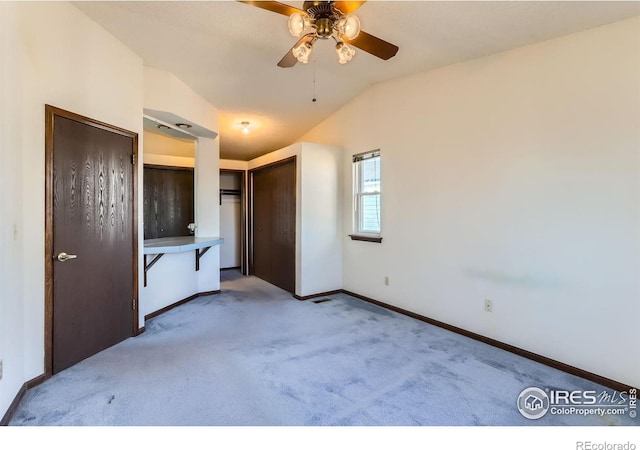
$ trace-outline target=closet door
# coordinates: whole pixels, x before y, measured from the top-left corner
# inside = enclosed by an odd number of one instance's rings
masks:
[[[272,218],[271,201],[272,193],[271,170],[264,169],[259,171],[253,172],[253,190],[252,194],[253,202],[253,222],[252,231],[253,241],[252,264],[252,274],[267,281],[271,282],[271,254]]]
[[[296,218],[295,203],[296,199],[295,194],[295,159],[252,171],[253,224],[252,228],[253,242],[253,274],[285,290],[293,293],[295,289],[295,222]]]

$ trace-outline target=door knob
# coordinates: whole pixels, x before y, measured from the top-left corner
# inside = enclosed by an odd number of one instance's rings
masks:
[[[62,252],[57,255],[57,257],[58,261],[63,262],[67,261],[68,260],[77,258],[77,255],[68,254],[64,252]]]

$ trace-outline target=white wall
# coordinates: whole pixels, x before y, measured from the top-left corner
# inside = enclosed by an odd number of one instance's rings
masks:
[[[5,411],[23,383],[44,373],[44,161],[44,107],[49,104],[142,134],[143,82],[143,68],[141,59],[69,3],[3,3],[0,15],[3,35],[1,53],[3,81],[1,94],[3,114],[11,113],[2,119],[2,181],[3,201],[0,239],[3,251],[12,258],[3,257],[3,264],[11,264],[7,271],[3,269],[0,324],[2,339],[0,358],[4,358],[4,376],[0,383],[0,411]]]
[[[220,237],[219,180],[219,139],[213,139],[199,138],[196,149],[195,185],[196,217],[196,237]],[[200,262],[200,270],[198,274],[198,292],[208,292],[220,289],[220,265],[219,246],[213,246],[203,257]]]
[[[164,155],[150,154],[145,152],[144,157],[144,164],[167,166],[179,167],[183,167],[194,168],[196,163],[195,158],[183,157],[178,156]]]
[[[302,224],[298,240],[300,248],[300,287],[298,295],[305,296],[342,289],[342,235],[341,168],[342,152],[340,148],[304,142],[302,146],[301,159],[302,164],[301,191],[299,205]]]
[[[143,133],[144,139],[144,164],[180,167],[188,167],[193,168],[195,165],[195,140],[185,139],[179,139],[165,134],[147,131],[146,128]]]
[[[631,385],[640,386],[640,368],[634,319],[640,314],[640,20],[636,18],[515,50],[375,85],[300,139],[344,147],[344,231],[351,231],[351,155],[380,147],[382,155],[382,244],[344,239],[344,288]],[[493,313],[483,312],[484,298],[493,299]],[[384,286],[384,276],[390,276],[390,286]]]
[[[17,7],[14,3],[0,2],[0,81],[0,248],[3,254],[0,260],[0,358],[3,362],[3,376],[0,380],[0,419],[25,380],[24,370],[25,360],[24,342],[23,277],[24,272],[22,251],[23,233],[23,209],[21,197],[22,182],[22,111],[21,94],[22,90],[20,73],[21,59],[17,44],[19,35],[17,25]]]
[[[220,159],[219,163],[220,169],[239,170],[245,170],[245,172],[248,168],[248,162],[246,161],[228,160],[224,159]]]
[[[179,138],[158,132],[153,132],[145,129],[143,133],[144,139],[145,158],[148,154],[177,157],[195,159],[195,139],[185,139]]]
[[[191,88],[170,72],[150,67],[144,67],[144,110],[159,111],[177,119],[185,119],[191,123],[201,126],[205,129],[217,133],[219,128],[218,123],[218,111]]]
[[[220,172],[220,189],[233,190],[240,190],[241,188],[242,174],[239,172]]]

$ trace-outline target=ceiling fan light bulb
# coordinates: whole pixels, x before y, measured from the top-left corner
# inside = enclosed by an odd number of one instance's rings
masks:
[[[312,45],[308,42],[304,42],[297,47],[293,49],[293,54],[299,62],[304,64],[308,63],[308,60],[312,50]]]
[[[357,16],[353,15],[343,17],[338,21],[337,28],[340,36],[347,40],[353,40],[359,35],[361,28],[360,22]]]
[[[310,26],[310,19],[306,14],[294,13],[289,17],[288,23],[288,27],[289,31],[293,36],[298,37],[304,32],[304,30]]]
[[[339,42],[336,46],[336,52],[338,56],[338,62],[341,64],[345,64],[351,60],[355,54],[355,50],[344,42]]]

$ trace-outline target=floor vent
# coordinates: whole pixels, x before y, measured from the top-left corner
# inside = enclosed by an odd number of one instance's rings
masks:
[[[312,302],[317,304],[331,301],[333,299],[325,298],[324,299],[316,300]]]

